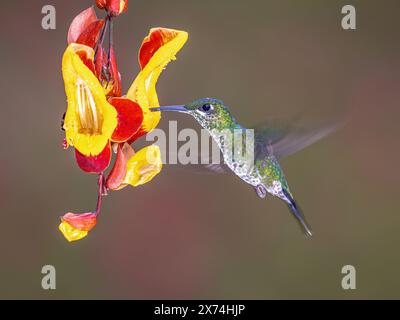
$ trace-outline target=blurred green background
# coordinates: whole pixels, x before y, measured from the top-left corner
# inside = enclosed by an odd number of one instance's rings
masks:
[[[67,105],[61,73],[61,58],[66,46],[66,32],[74,16],[92,4],[91,0],[26,1],[4,1],[1,12],[1,86],[3,101],[1,109],[0,207],[1,221],[0,244],[0,298],[125,298],[134,299],[157,298],[225,299],[332,298],[400,298],[400,257],[397,246],[400,242],[399,180],[398,121],[400,114],[399,1],[253,0],[131,0],[128,12],[115,21],[115,46],[125,92],[138,71],[137,50],[150,27],[163,26],[186,30],[190,35],[189,41],[158,82],[158,93],[161,104],[185,103],[200,97],[211,96],[223,99],[240,121],[248,126],[274,115],[295,113],[303,109],[324,117],[346,109],[352,116],[350,123],[340,131],[282,162],[291,187],[313,228],[315,235],[311,240],[305,238],[282,202],[276,199],[259,200],[253,190],[232,175],[195,175],[167,167],[152,182],[137,188],[127,188],[106,198],[102,216],[97,226],[84,241],[69,244],[58,231],[59,216],[67,212],[84,212],[94,209],[96,198],[96,176],[83,174],[75,163],[72,150],[64,151],[61,147],[60,119]],[[351,3],[357,8],[357,31],[344,31],[341,27],[341,7]],[[41,267],[47,264],[55,265],[57,272],[57,290],[44,292],[41,287]],[[57,30],[44,31],[41,27],[41,7],[47,4],[55,5],[57,12]],[[341,287],[341,268],[349,263],[357,269],[357,290],[344,291]],[[193,120],[183,115],[167,114],[159,126],[167,129],[169,120],[178,120],[180,128],[196,126]]]

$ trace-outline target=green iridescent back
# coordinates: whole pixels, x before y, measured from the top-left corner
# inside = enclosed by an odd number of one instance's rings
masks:
[[[289,187],[283,172],[277,160],[273,155],[269,155],[262,159],[256,159],[255,166],[259,173],[262,178],[262,183],[267,187],[272,187],[275,181],[279,181],[283,189],[284,189],[290,193]]]

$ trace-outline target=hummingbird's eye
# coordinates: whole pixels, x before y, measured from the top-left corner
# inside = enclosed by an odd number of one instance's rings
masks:
[[[205,104],[200,107],[201,111],[208,112],[213,111],[213,107],[214,109],[213,105],[209,104]]]

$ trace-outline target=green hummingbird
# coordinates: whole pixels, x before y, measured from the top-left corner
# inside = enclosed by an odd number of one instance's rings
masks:
[[[241,126],[231,114],[229,109],[221,100],[210,98],[203,98],[185,105],[163,106],[156,108],[150,108],[151,111],[171,111],[182,112],[193,116],[202,127],[207,130],[218,146],[223,156],[224,164],[241,179],[252,186],[260,198],[265,198],[268,193],[283,200],[299,223],[306,235],[312,236],[311,229],[294,198],[278,160],[284,156],[291,154],[309,145],[330,133],[337,126],[333,126],[313,131],[304,131],[299,134],[293,134],[288,126],[281,126],[277,129],[273,125],[268,124],[254,130],[253,139],[250,143],[254,148],[254,156],[249,166],[246,157],[236,157],[232,147],[234,134],[226,134],[242,130],[244,135],[247,129]]]

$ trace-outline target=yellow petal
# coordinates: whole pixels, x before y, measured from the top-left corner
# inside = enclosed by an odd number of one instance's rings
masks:
[[[70,242],[79,240],[87,236],[88,235],[88,231],[84,231],[77,229],[76,229],[73,227],[68,223],[64,221],[60,223],[59,228],[59,229],[67,240]]]
[[[176,55],[188,39],[188,33],[183,31],[163,28],[150,29],[149,35],[144,40],[139,55],[139,59],[142,69],[128,91],[127,96],[130,99],[138,103],[143,108],[144,118],[142,128],[145,132],[149,132],[157,126],[161,117],[161,112],[151,112],[148,107],[158,107],[159,103],[156,91],[156,83],[161,73],[170,61],[176,59]]]
[[[85,62],[89,65],[92,63],[94,55],[93,49],[84,45],[72,43],[67,48],[63,57],[62,68],[68,105],[64,123],[64,127],[68,144],[72,145],[81,153],[86,156],[95,156],[101,153],[104,149],[117,126],[117,113],[114,107],[107,101],[104,90],[102,86],[92,71],[82,60],[83,54]]]
[[[129,184],[133,186],[138,186],[146,183],[150,181],[161,171],[162,167],[161,153],[158,146],[152,145],[154,146],[149,146],[142,149],[130,158],[127,163],[127,172],[123,182],[122,186]]]

